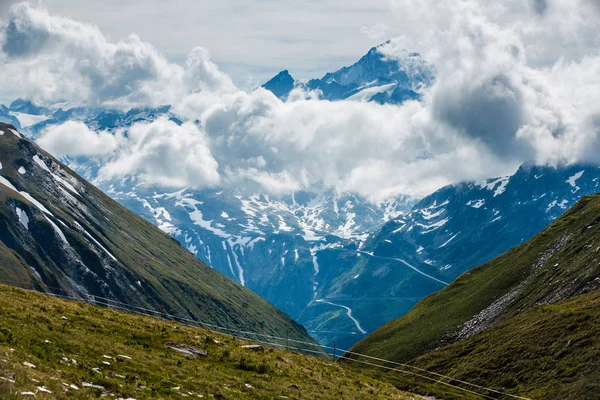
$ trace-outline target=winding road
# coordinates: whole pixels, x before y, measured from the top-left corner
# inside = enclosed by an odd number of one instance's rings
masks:
[[[334,303],[327,301],[323,299],[319,299],[315,301],[318,303],[330,304],[329,305],[340,307],[346,309],[347,313],[347,316],[352,320],[359,331],[363,334],[367,334],[367,333],[361,326],[358,320],[355,319],[352,315],[352,311],[349,307]]]

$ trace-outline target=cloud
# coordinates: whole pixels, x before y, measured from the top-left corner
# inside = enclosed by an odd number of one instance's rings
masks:
[[[0,12],[5,13],[9,10],[12,5],[18,1],[19,0],[1,0],[0,3]]]
[[[370,39],[375,40],[381,40],[386,36],[386,32],[390,29],[385,23],[381,22],[376,22],[372,27],[365,26],[361,27],[361,33],[366,36]]]
[[[451,93],[445,92],[436,94],[434,106],[434,110],[439,118],[475,140],[480,140],[488,146],[494,152],[506,157],[518,157],[519,144],[515,141],[517,132],[523,123],[523,97],[518,87],[506,75],[496,75],[483,82],[470,87],[462,87],[460,91]]]
[[[1,53],[0,60],[3,70],[0,82],[5,90],[18,89],[22,94],[39,102],[68,101],[72,104],[116,106],[123,107],[172,104],[179,98],[198,90],[231,90],[233,85],[228,77],[221,73],[210,60],[206,51],[200,48],[194,49],[183,67],[170,62],[152,46],[135,35],[113,44],[95,27],[57,16],[52,16],[42,8],[35,8],[27,3],[18,3],[11,8],[5,26],[0,32]]]
[[[197,117],[210,142],[211,152],[219,162],[223,183],[232,187],[248,186],[248,180],[255,183],[249,188],[278,194],[300,189],[335,188],[340,191],[358,192],[376,201],[398,193],[422,195],[454,180],[459,176],[473,178],[508,167],[503,161],[484,146],[435,121],[433,116],[422,102],[411,102],[399,107],[357,102],[330,102],[300,99],[295,101],[282,102],[267,91],[258,90],[251,93],[239,92],[207,101],[202,93],[190,96],[175,109],[177,113],[190,117]]]
[[[599,11],[600,9],[600,0],[588,0],[590,4],[594,6],[595,8],[596,6]]]
[[[63,124],[46,128],[40,137],[37,141],[39,145],[52,154],[57,157],[67,156],[78,157],[95,157],[111,155],[124,142],[124,138],[120,135],[114,135],[108,132],[94,132],[83,123],[76,121],[69,121]]]
[[[209,53],[206,49],[195,47],[188,56],[185,64],[184,75],[184,80],[185,88],[190,92],[194,92],[203,90],[214,91],[234,91],[235,87],[229,76],[220,71],[216,65],[211,62]]]
[[[222,186],[280,194],[301,189],[317,190],[325,188],[357,192],[375,201],[399,194],[421,196],[451,182],[513,173],[520,163],[531,160],[540,164],[600,162],[600,30],[591,0],[547,0],[541,18],[535,3],[513,0],[491,4],[462,0],[392,0],[399,36],[384,47],[386,57],[404,63],[407,51],[418,51],[436,67],[435,83],[423,91],[423,99],[394,106],[347,101],[339,102],[320,101],[298,91],[284,103],[262,88],[248,93],[238,89],[201,48],[193,49],[183,65],[171,64],[150,45],[135,37],[113,44],[96,29],[22,4],[12,9],[9,20],[14,22],[14,28],[1,30],[5,73],[0,79],[6,85],[22,84],[24,93],[38,94],[48,102],[64,99],[102,105],[153,105],[167,103],[187,122],[180,126],[166,119],[134,125],[130,130],[114,132],[112,151],[98,155],[101,179],[118,179],[130,176],[162,186]],[[42,137],[64,154],[67,144],[58,142],[59,133]],[[94,140],[109,142],[108,133],[99,132]],[[85,132],[80,125],[57,128]],[[17,42],[25,43],[21,50],[9,49]],[[90,148],[100,147],[88,140]]]
[[[163,117],[149,123],[143,122],[135,124],[126,131],[121,129],[111,133],[106,131],[94,132],[82,122],[68,121],[63,124],[47,128],[36,141],[40,146],[55,156],[84,157],[95,159],[98,167],[97,179],[101,182],[112,179],[130,178],[145,183],[177,188],[189,186],[200,187],[214,186],[220,184],[220,179],[217,162],[213,157],[207,143],[207,137],[197,126],[190,122],[179,125]]]
[[[190,121],[180,126],[164,117],[150,123],[138,123],[128,130],[125,144],[100,168],[99,177],[101,181],[114,178],[135,177],[142,182],[168,187],[183,187],[187,186],[204,187],[217,185],[220,180],[217,161],[213,157],[207,143],[207,137]]]
[[[532,0],[532,4],[534,9],[536,13],[540,15],[544,15],[546,12],[548,8],[548,4],[547,0]]]

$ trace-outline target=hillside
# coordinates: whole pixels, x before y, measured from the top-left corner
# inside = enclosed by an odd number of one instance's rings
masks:
[[[537,307],[479,334],[416,359],[411,364],[436,372],[450,375],[454,378],[498,388],[533,399],[567,399],[590,400],[597,399],[600,388],[600,340],[597,335],[600,330],[600,292],[596,291],[565,302]]]
[[[584,399],[591,383],[599,381],[596,369],[589,367],[597,364],[600,345],[597,304],[599,299],[600,277],[600,194],[583,198],[559,219],[530,240],[499,257],[464,274],[443,290],[424,299],[406,315],[385,325],[355,346],[353,351],[403,363],[420,356],[427,355],[413,362],[452,375],[488,382],[495,379],[498,387],[518,388],[520,393],[527,393],[533,398],[555,398],[556,388],[561,387],[568,393],[579,393]]]
[[[28,398],[26,393],[36,394],[37,399],[133,398],[138,399],[157,398],[278,399],[417,399],[418,397],[399,391],[389,384],[364,376],[353,370],[327,360],[269,348],[259,351],[243,348],[248,342],[208,331],[154,318],[136,315],[54,298],[30,291],[0,285],[0,399]],[[209,353],[196,359],[188,357],[166,347],[167,343],[191,346]]]
[[[228,325],[249,330],[296,338],[302,340],[311,340],[304,328],[251,291],[223,276],[197,259],[174,240],[154,226],[108,197],[18,133],[12,126],[0,123],[0,281],[16,285],[33,284],[37,290],[54,292],[82,298],[101,297],[222,326]]]

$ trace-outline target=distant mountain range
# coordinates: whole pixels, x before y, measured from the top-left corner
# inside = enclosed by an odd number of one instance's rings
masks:
[[[41,131],[49,126],[61,124],[68,121],[80,121],[86,123],[90,128],[100,130],[112,130],[123,127],[128,127],[137,122],[152,121],[161,116],[167,116],[175,122],[181,123],[180,119],[170,112],[172,107],[166,106],[155,108],[134,108],[126,112],[110,109],[86,107],[71,107],[66,103],[55,104],[51,107],[40,107],[28,100],[18,99],[11,103],[10,106],[0,105],[0,121],[10,124],[32,137],[37,137]]]
[[[278,336],[290,335],[299,340],[311,340],[305,330],[283,313],[251,291],[225,277],[194,257],[174,240],[146,221],[108,197],[27,139],[11,125],[0,123],[0,283],[29,287],[33,285],[38,290],[91,301],[122,302],[130,306],[179,316],[219,326],[231,327]]]
[[[402,196],[380,204],[373,204],[357,194],[318,190],[277,197],[231,189],[197,190],[190,188],[174,191],[125,179],[101,183],[100,188],[119,202],[170,234],[192,253],[218,271],[251,289],[304,325],[321,343],[330,344],[335,340],[340,348],[347,348],[385,323],[406,313],[422,298],[442,288],[463,272],[485,262],[530,238],[550,223],[582,196],[594,193],[599,189],[600,168],[587,165],[545,167],[524,164],[513,176],[456,184],[441,189],[421,200]],[[283,99],[294,86],[322,88],[339,85],[367,94],[366,81],[375,82],[370,88],[381,88],[393,81],[396,87],[410,88],[416,93],[433,82],[433,69],[417,55],[408,53],[401,57],[392,58],[388,42],[371,50],[355,64],[305,84],[295,82],[284,72],[266,86]],[[7,107],[0,107],[0,120],[16,121],[29,137],[36,138],[45,127],[71,120],[82,121],[92,128],[111,131],[165,116],[178,123],[182,122],[169,107],[134,109],[127,112],[89,108],[69,108],[65,103],[46,108],[19,99]],[[94,181],[98,168],[96,160],[79,158],[62,160],[87,180]],[[355,100],[359,97],[336,95],[327,88],[320,96],[332,100]],[[380,101],[374,95],[360,97],[363,101]]]
[[[420,98],[422,90],[433,83],[434,77],[434,69],[416,53],[398,52],[392,49],[393,45],[390,41],[373,48],[356,63],[325,75],[320,79],[312,79],[307,82],[296,81],[290,74],[288,70],[283,70],[266,83],[262,87],[272,92],[278,97],[285,101],[294,88],[301,88],[306,91],[315,91],[319,98],[333,101],[342,100],[373,101],[382,104],[399,104],[408,100],[416,100]]]
[[[368,237],[357,252],[351,253],[347,249],[326,249],[320,256],[322,271],[333,271],[330,280],[323,284],[323,300],[352,309],[352,316],[364,331],[371,332],[390,320],[407,312],[422,298],[441,289],[460,274],[505,252],[535,235],[579,200],[581,196],[595,193],[600,190],[600,169],[596,166],[575,165],[559,168],[524,165],[512,176],[456,184],[441,189],[417,203],[409,212],[391,220]],[[340,331],[327,337],[345,345],[355,342],[358,335],[342,334],[356,324],[332,306],[321,303],[309,307],[298,320],[310,329],[318,331]]]

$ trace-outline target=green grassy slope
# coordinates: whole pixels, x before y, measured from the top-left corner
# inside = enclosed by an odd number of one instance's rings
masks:
[[[510,319],[486,331],[416,359],[412,363],[422,368],[449,375],[455,378],[488,386],[533,399],[569,399],[588,400],[598,399],[600,391],[600,291],[575,297],[572,301],[538,307]]]
[[[99,397],[144,399],[149,398],[264,399],[417,399],[417,397],[398,390],[391,385],[360,374],[355,370],[328,360],[267,348],[262,351],[255,351],[242,348],[247,342],[220,335],[206,330],[161,320],[49,297],[35,292],[0,285],[0,399],[26,398],[20,393],[27,392],[35,393],[38,399],[86,399]],[[209,356],[196,359],[190,359],[164,347],[167,342],[190,345],[207,351]],[[84,387],[84,383],[104,388]],[[34,368],[23,363],[30,363]]]
[[[0,280],[41,290],[77,296],[101,296],[214,324],[233,327],[311,341],[304,328],[254,293],[220,274],[197,259],[174,240],[154,226],[114,201],[29,141],[12,134],[10,125],[0,124],[0,175],[19,191],[28,193],[47,208],[53,215],[45,214],[22,195],[0,183]],[[24,228],[17,217],[16,208],[24,210],[30,220],[28,229]],[[62,230],[68,242],[67,247],[55,232],[51,222]],[[39,157],[52,172],[54,177],[33,161],[35,156]],[[76,193],[60,184],[60,179],[70,182]],[[17,172],[20,167],[25,167],[25,174]],[[108,256],[107,251],[114,255],[115,260]]]
[[[554,223],[526,243],[487,263],[464,274],[443,290],[422,300],[405,316],[387,324],[356,345],[352,350],[361,353],[402,362],[430,353],[440,371],[457,373],[448,357],[435,358],[437,354],[450,354],[453,350],[458,363],[470,363],[474,366],[486,360],[471,352],[475,343],[502,350],[511,334],[526,333],[519,351],[505,347],[507,357],[516,362],[527,347],[535,348],[545,339],[537,339],[543,331],[527,330],[533,325],[543,323],[535,319],[544,313],[537,306],[564,302],[582,294],[595,292],[600,286],[600,194],[584,198]],[[566,319],[555,317],[552,322],[555,333],[547,335],[549,340],[566,341],[571,328]],[[544,347],[536,359],[540,369],[545,365],[542,359],[551,360],[554,355],[552,348]],[[536,372],[516,367],[511,371],[520,381]],[[592,352],[597,351],[598,339],[582,343],[583,349]],[[587,307],[594,303],[595,295],[578,299],[580,307]],[[599,332],[594,324],[581,333],[589,336]],[[575,362],[580,358],[575,354],[565,353],[566,363]],[[562,367],[557,363],[545,363],[554,372]],[[458,344],[448,349],[436,350],[457,342]],[[510,382],[496,382],[497,384],[510,386]],[[534,308],[530,314],[521,314]],[[487,356],[493,357],[491,349]],[[533,380],[530,387],[536,387]],[[450,363],[443,367],[445,360]]]

